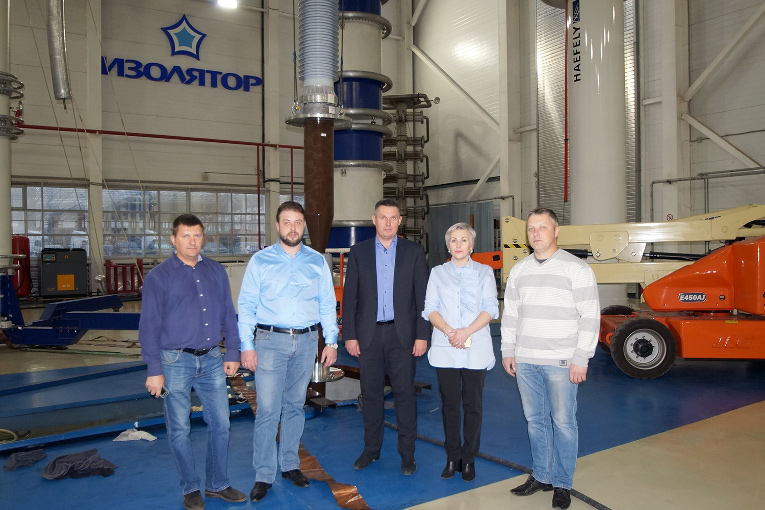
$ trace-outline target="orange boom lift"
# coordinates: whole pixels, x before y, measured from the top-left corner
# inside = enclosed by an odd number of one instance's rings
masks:
[[[714,251],[690,265],[681,268],[645,287],[643,297],[650,310],[633,311],[626,307],[615,306],[605,308],[601,319],[600,340],[601,346],[608,350],[619,368],[632,377],[645,379],[658,377],[667,372],[677,356],[689,359],[765,359],[765,236],[734,243]]]

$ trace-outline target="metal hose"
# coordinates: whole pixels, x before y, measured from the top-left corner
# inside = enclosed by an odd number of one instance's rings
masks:
[[[65,26],[64,9],[64,0],[48,0],[47,5],[47,23],[48,45],[51,67],[51,75],[55,98],[59,100],[71,99],[71,91],[68,72],[66,54]]]

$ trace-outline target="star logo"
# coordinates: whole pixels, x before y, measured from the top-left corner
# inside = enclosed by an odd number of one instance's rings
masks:
[[[180,20],[173,25],[161,28],[170,42],[171,48],[171,56],[180,55],[186,55],[194,58],[200,60],[199,53],[201,42],[207,36],[193,27],[184,14]]]

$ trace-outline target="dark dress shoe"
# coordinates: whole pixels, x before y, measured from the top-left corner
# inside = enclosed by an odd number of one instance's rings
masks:
[[[570,495],[570,491],[567,489],[556,487],[555,486],[552,501],[552,508],[558,508],[565,509],[569,508],[571,501]]]
[[[553,490],[552,484],[546,484],[538,481],[530,474],[525,483],[511,490],[511,493],[518,496],[528,496],[533,494],[541,490],[544,491],[549,491]]]
[[[253,501],[260,501],[266,497],[267,491],[273,486],[269,483],[261,482],[256,482],[253,488],[250,493],[250,499]]]
[[[470,482],[475,478],[475,466],[474,462],[470,463],[464,463],[462,473],[462,477],[463,481]]]
[[[361,470],[365,469],[373,462],[379,460],[380,456],[380,451],[375,452],[367,451],[365,450],[361,455],[354,463],[354,470]]]
[[[412,456],[408,457],[402,458],[401,469],[402,474],[407,475],[411,475],[415,473],[417,469],[416,463],[414,458],[415,457]]]
[[[231,502],[236,503],[245,502],[247,498],[245,494],[231,487],[226,487],[228,488],[216,492],[205,490],[205,497],[215,497],[220,498],[227,502]]]
[[[291,480],[293,484],[298,487],[309,487],[310,483],[307,477],[298,469],[294,469],[286,472],[282,472],[282,478]]]
[[[195,491],[184,495],[183,503],[185,509],[190,510],[202,510],[205,508],[204,501],[201,495],[200,491]]]
[[[462,463],[461,458],[460,460],[454,461],[448,460],[446,466],[442,472],[440,477],[443,479],[448,479],[453,477],[456,472],[462,472]]]

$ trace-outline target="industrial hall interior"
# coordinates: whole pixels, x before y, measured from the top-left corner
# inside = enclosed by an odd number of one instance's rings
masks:
[[[0,510],[43,509],[485,509],[755,509],[765,497],[765,0],[0,0],[0,462]]]

